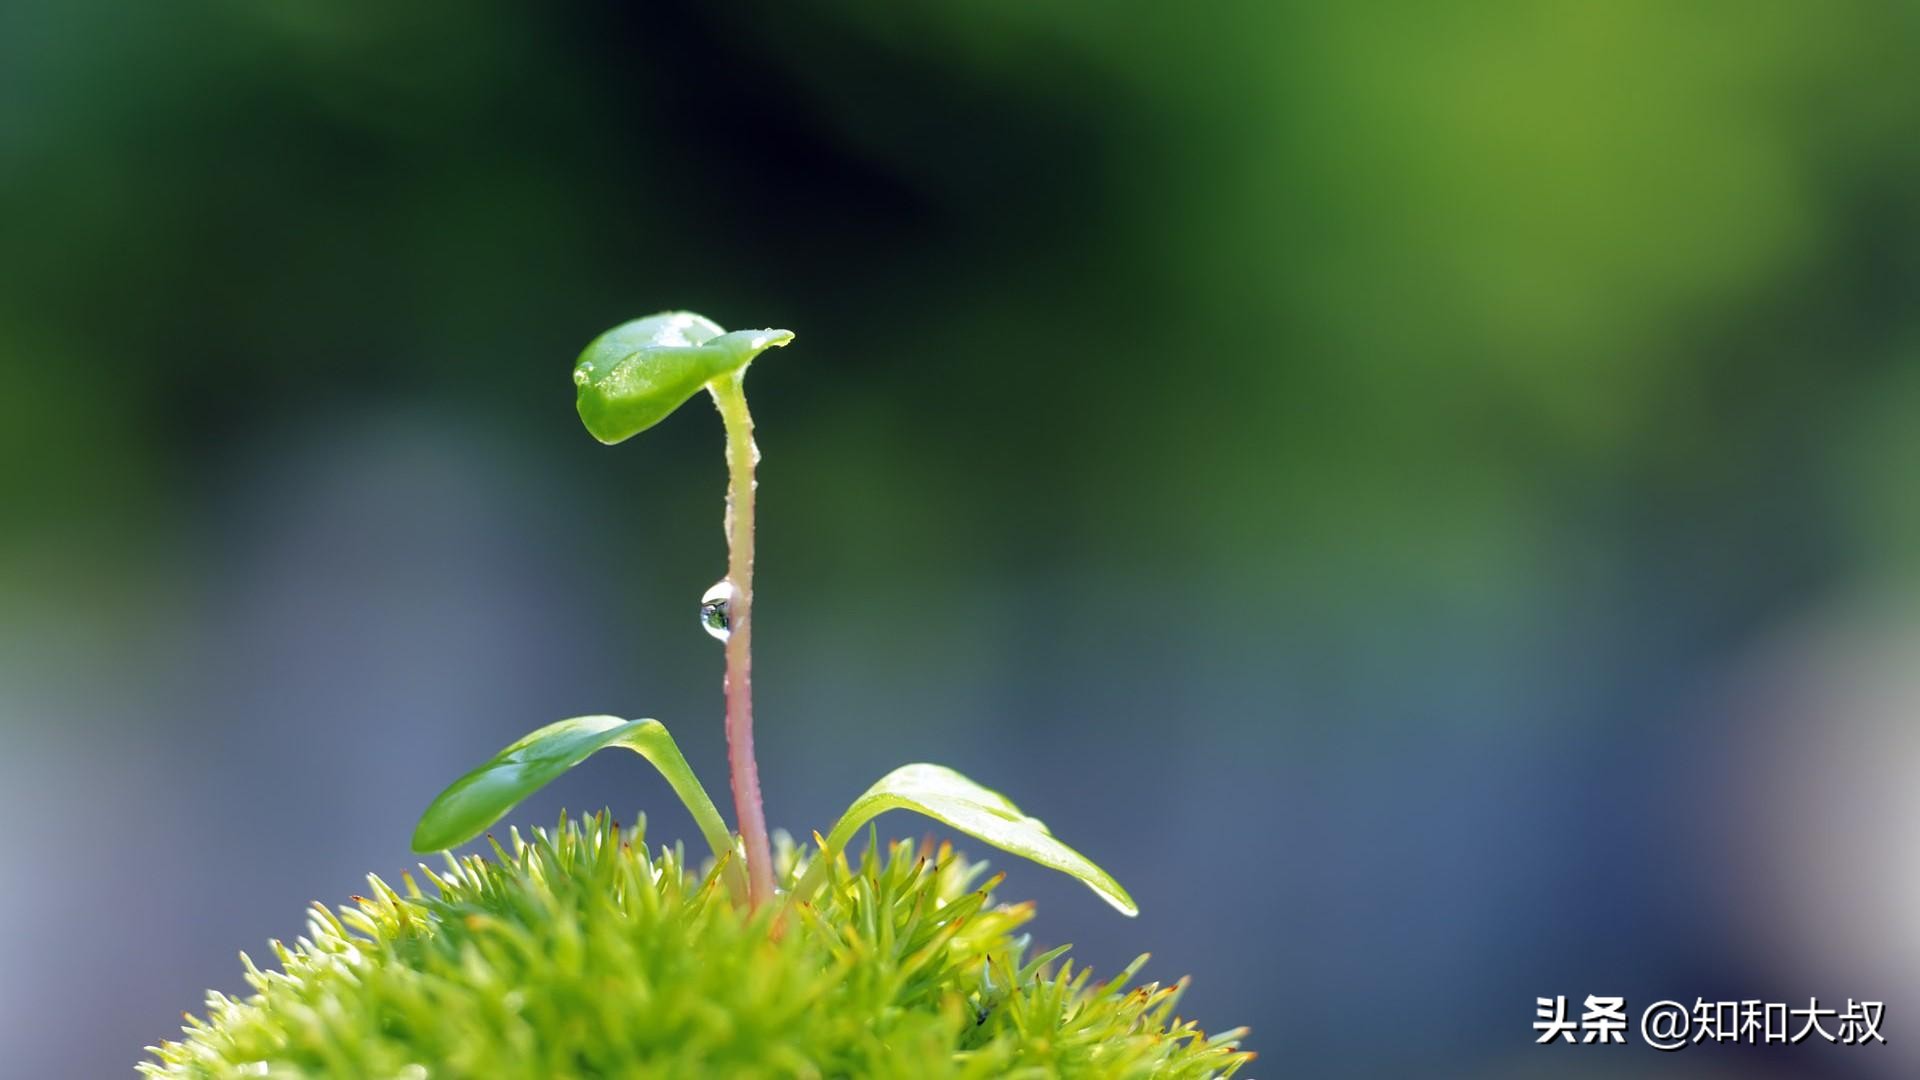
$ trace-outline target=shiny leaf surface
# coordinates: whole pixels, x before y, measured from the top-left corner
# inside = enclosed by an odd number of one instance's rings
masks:
[[[642,755],[661,772],[693,817],[717,857],[733,851],[733,838],[719,813],[664,726],[653,719],[627,720],[605,715],[577,717],[550,724],[521,738],[443,791],[425,811],[413,835],[412,846],[419,853],[450,848],[474,838],[527,797],[600,749],[619,745]]]
[[[740,372],[765,349],[785,345],[794,338],[790,331],[769,329],[724,332],[714,322],[691,312],[669,312],[630,321],[604,333],[587,346],[573,368],[579,415],[591,434],[605,444],[618,443],[660,422],[714,379]]]
[[[1010,800],[953,770],[932,764],[909,764],[886,775],[855,800],[826,839],[825,850],[794,891],[803,898],[825,880],[825,867],[842,853],[863,825],[888,810],[905,809],[922,813],[996,847],[1077,878],[1126,916],[1139,913],[1134,901],[1110,874],[1053,836],[1043,822],[1022,813]]]

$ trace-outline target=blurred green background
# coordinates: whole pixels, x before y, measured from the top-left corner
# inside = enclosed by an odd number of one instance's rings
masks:
[[[210,987],[240,989],[233,951],[301,932],[301,906],[403,868],[413,816],[444,783],[530,727],[586,711],[662,717],[713,788],[722,786],[718,650],[694,625],[697,597],[724,570],[718,421],[697,407],[617,451],[594,445],[572,415],[571,358],[603,328],[669,306],[800,335],[751,379],[763,450],[756,679],[770,819],[797,832],[822,827],[870,780],[903,760],[942,760],[1008,792],[1128,883],[1146,911],[1131,924],[1044,870],[1012,866],[1004,895],[1041,900],[1036,932],[1109,970],[1152,948],[1148,977],[1196,974],[1186,1010],[1212,1028],[1252,1023],[1260,1075],[1911,1074],[1920,1064],[1906,1009],[1920,999],[1920,864],[1904,848],[1920,799],[1920,10],[1906,3],[589,5],[31,2],[0,9],[0,812],[13,828],[0,879],[0,1041],[21,1077],[121,1072]],[[1888,1047],[1694,1048],[1681,1055],[1532,1046],[1535,996],[1887,1000]],[[661,785],[630,761],[594,762],[515,815],[537,821],[566,806],[649,810],[659,839],[691,834]]]

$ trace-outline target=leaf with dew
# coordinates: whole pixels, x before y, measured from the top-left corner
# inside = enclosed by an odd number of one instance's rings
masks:
[[[627,322],[600,335],[582,352],[574,367],[578,413],[591,434],[605,444],[619,443],[660,422],[712,381],[744,370],[763,350],[788,344],[794,335],[786,330],[766,329],[725,332],[714,322],[691,312],[667,312]]]

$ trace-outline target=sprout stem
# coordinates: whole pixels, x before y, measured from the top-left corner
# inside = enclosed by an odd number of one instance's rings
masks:
[[[758,455],[743,386],[744,369],[707,383],[724,423],[729,477],[726,524],[729,552],[728,578],[734,589],[729,604],[729,633],[725,647],[726,730],[731,784],[748,873],[750,905],[758,907],[774,897],[772,864],[753,743],[751,678],[752,584],[754,545],[755,467]]]

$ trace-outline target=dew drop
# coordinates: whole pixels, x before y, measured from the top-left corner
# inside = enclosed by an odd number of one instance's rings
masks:
[[[734,588],[730,581],[723,578],[706,591],[700,600],[699,617],[702,627],[714,638],[725,642],[731,633],[729,607],[734,594]]]

